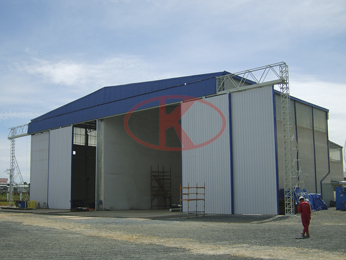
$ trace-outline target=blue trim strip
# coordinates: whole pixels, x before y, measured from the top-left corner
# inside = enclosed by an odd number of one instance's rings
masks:
[[[231,214],[234,214],[234,200],[233,177],[233,168],[232,143],[232,121],[231,98],[231,94],[228,95],[229,103],[229,128],[230,146],[230,180],[231,198]]]
[[[74,185],[73,180],[73,171],[74,159],[73,154],[74,138],[74,126],[71,127],[72,130],[72,134],[71,132],[72,136],[71,149],[70,157],[71,155],[71,174],[70,179],[71,177],[70,196],[70,209],[73,209],[73,183]]]
[[[276,99],[275,95],[274,88],[272,88],[273,106],[274,127],[274,131],[275,149],[275,153],[276,175],[276,179],[277,203],[277,212],[278,216],[280,214],[279,197],[280,193],[279,188],[279,177],[278,158],[278,149],[277,138],[278,140],[277,133],[277,128],[276,121],[277,123],[276,110]]]
[[[49,209],[49,183],[50,167],[50,150],[51,136],[51,132],[49,129],[48,136],[48,164],[47,181],[47,203],[46,207]]]

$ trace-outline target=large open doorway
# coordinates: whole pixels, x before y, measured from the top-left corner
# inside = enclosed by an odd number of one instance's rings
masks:
[[[79,207],[91,208],[95,208],[95,183],[96,149],[96,122],[87,122],[89,123],[80,124],[73,126],[73,142],[72,173],[72,179],[71,210]]]
[[[165,133],[160,132],[160,124],[164,123],[160,117],[159,107],[152,108],[134,112],[126,123],[126,115],[119,115],[103,119],[103,138],[104,142],[103,146],[104,193],[104,199],[103,204],[105,209],[114,210],[143,209],[159,209],[169,207],[173,204],[180,204],[181,164],[181,153],[180,149],[181,145],[178,135],[173,127],[166,129]],[[173,151],[162,149],[154,149],[160,145],[166,147],[176,147],[177,151]],[[171,113],[178,105],[165,107],[167,114]],[[165,135],[164,144],[160,143],[160,136]],[[167,200],[163,204],[159,201],[163,199]],[[169,170],[169,177],[166,175]],[[125,129],[127,125],[129,130]]]

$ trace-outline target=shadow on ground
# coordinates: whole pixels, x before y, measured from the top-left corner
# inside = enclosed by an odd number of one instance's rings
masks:
[[[277,215],[238,215],[234,214],[236,215],[206,215],[204,216],[200,215],[196,217],[195,215],[187,217],[186,215],[182,215],[181,218],[168,218],[163,220],[172,221],[170,220],[179,221],[191,221],[196,222],[194,221],[209,222],[240,223],[245,223],[243,224],[249,223],[258,224],[266,222],[277,221],[279,221],[287,218],[289,216]]]

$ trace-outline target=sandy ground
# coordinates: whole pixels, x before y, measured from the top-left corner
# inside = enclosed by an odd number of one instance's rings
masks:
[[[153,219],[146,218],[104,217],[90,217],[85,214],[37,214],[17,212],[0,211],[0,252],[7,257],[1,259],[164,259],[298,259],[346,259],[346,211],[336,211],[334,207],[323,211],[313,212],[310,228],[310,238],[306,239],[301,238],[302,227],[299,215],[291,216],[238,215],[224,216],[209,215],[205,217]]]

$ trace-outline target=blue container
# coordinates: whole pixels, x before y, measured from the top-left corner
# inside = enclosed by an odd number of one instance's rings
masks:
[[[342,204],[346,203],[346,187],[337,187],[335,188],[336,194],[336,208],[337,210],[341,209],[342,205]]]
[[[340,210],[342,211],[346,211],[346,202],[342,202],[340,205]]]
[[[19,208],[26,208],[26,202],[24,201],[20,201],[19,204]]]

